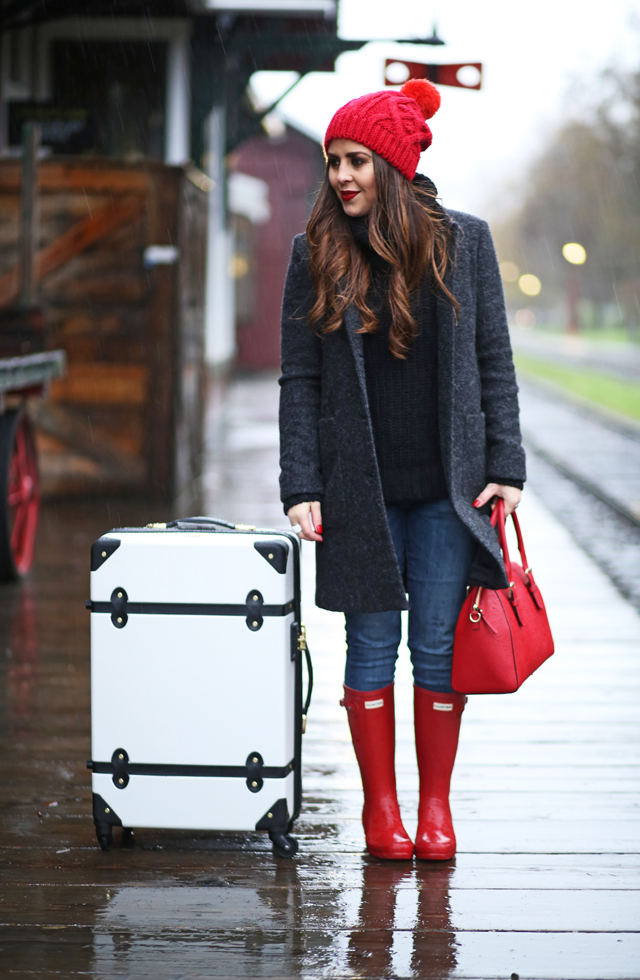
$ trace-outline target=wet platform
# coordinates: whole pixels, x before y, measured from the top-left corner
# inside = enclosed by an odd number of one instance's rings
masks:
[[[640,617],[530,489],[520,510],[530,558],[548,606],[558,652],[515,696],[471,698],[465,713],[452,796],[460,852],[450,863],[385,863],[366,856],[359,816],[362,792],[340,699],[344,644],[341,616],[314,608],[312,546],[303,546],[305,616],[317,681],[304,746],[304,808],[295,830],[301,849],[292,862],[275,858],[264,836],[136,830],[132,845],[103,853],[97,848],[91,816],[89,773],[89,696],[88,549],[92,540],[111,526],[166,519],[163,509],[128,502],[46,507],[37,566],[30,582],[1,589],[0,625],[0,977],[185,978],[229,977],[330,978],[527,978],[581,980],[640,978],[640,824],[639,759]],[[204,484],[206,512],[227,519],[282,526],[285,520],[277,500],[277,385],[269,377],[236,382],[226,404],[225,443],[213,445]],[[405,650],[397,677],[399,796],[408,831],[415,831],[418,783],[412,736],[411,679]]]

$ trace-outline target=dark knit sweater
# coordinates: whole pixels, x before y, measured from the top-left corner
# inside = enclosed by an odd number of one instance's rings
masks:
[[[448,495],[441,458],[438,431],[437,330],[436,298],[428,281],[413,299],[413,312],[419,330],[404,360],[395,358],[389,350],[390,311],[387,300],[388,266],[370,247],[366,219],[353,219],[351,223],[354,236],[363,249],[370,266],[372,285],[367,301],[379,320],[379,331],[362,337],[368,397],[376,452],[385,503],[407,504],[442,499]]]

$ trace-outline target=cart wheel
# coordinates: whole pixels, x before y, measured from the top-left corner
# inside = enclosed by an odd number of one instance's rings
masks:
[[[106,824],[96,825],[96,833],[97,839],[102,851],[108,851],[113,843],[113,832],[111,826]]]
[[[124,827],[122,832],[121,845],[123,847],[131,847],[135,846],[134,831],[131,827]]]
[[[288,834],[274,833],[271,837],[272,842],[278,855],[283,858],[291,858],[298,852],[298,840]]]
[[[33,428],[29,418],[23,410],[7,412],[0,417],[0,580],[16,580],[27,574],[31,567],[34,555],[40,503],[36,450]]]

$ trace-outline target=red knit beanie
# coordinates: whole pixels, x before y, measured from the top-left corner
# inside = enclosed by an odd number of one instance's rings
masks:
[[[326,132],[324,143],[325,154],[332,139],[349,139],[364,145],[382,157],[411,181],[414,177],[421,153],[431,145],[432,135],[425,121],[433,116],[440,106],[441,99],[439,91],[427,80],[414,79],[407,82],[400,91],[386,90],[362,96],[352,100],[338,110],[333,117]]]

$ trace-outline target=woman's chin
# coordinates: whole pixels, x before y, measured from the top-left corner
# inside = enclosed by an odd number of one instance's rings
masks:
[[[343,201],[342,205],[345,212],[349,217],[361,217],[366,215],[371,210],[371,206],[366,204],[367,203],[355,200],[353,201]]]

